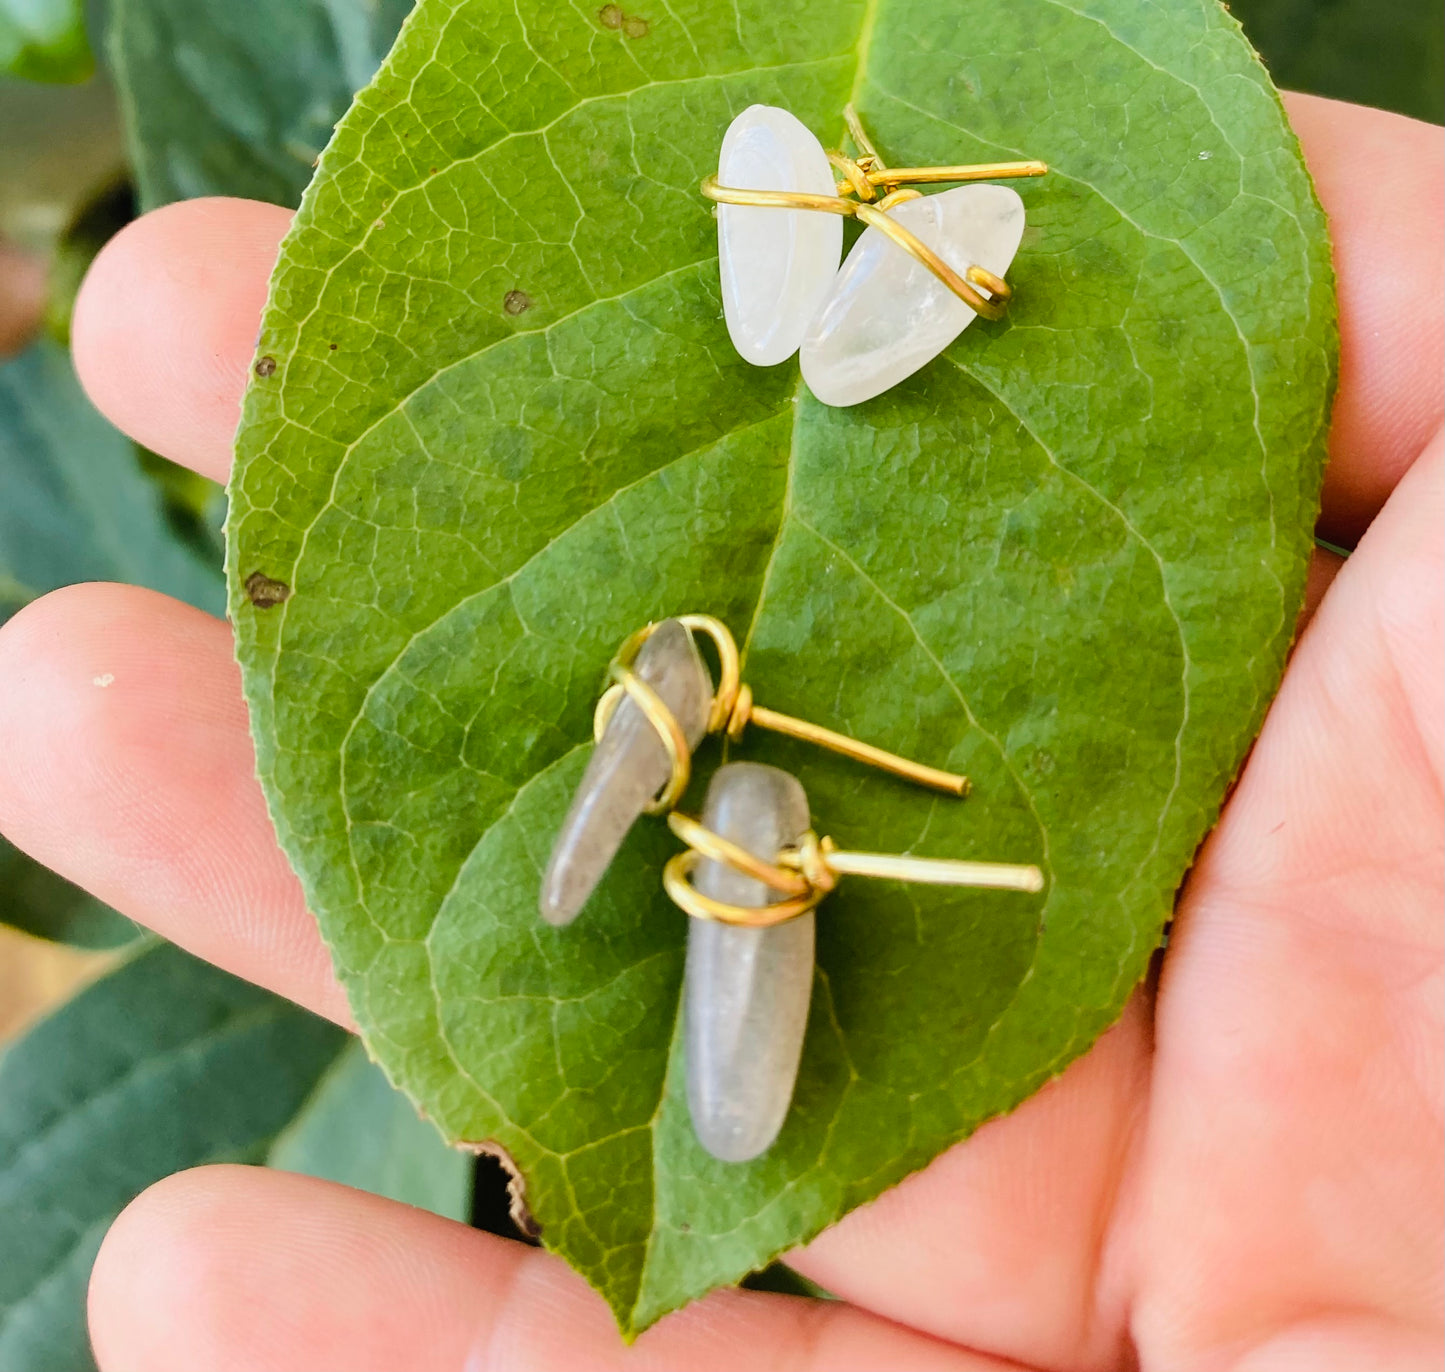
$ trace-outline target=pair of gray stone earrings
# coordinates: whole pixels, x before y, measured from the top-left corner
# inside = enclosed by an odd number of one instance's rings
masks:
[[[898,757],[826,729],[758,706],[739,677],[739,654],[728,628],[710,615],[686,615],[648,625],[624,641],[609,667],[612,684],[598,703],[594,725],[596,747],[553,847],[540,895],[540,913],[550,924],[565,925],[578,916],[635,822],[644,814],[666,814],[672,831],[688,846],[664,868],[663,887],[689,918],[684,995],[688,1102],[696,1136],[707,1150],[722,1161],[741,1162],[757,1157],[773,1143],[788,1112],[801,1055],[813,979],[815,908],[844,874],[926,883],[1038,892],[1044,880],[1037,867],[840,851],[811,830],[808,799],[796,777],[758,763],[725,763],[711,778],[700,822],[674,810],[690,781],[692,753],[707,733],[724,733],[735,742],[749,723],[829,748],[920,784],[961,797],[968,791],[967,779]],[[712,640],[720,662],[717,688],[695,640],[697,632]]]

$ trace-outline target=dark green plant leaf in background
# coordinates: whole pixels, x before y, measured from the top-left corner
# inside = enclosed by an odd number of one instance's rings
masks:
[[[1263,57],[1276,82],[1284,87],[1371,105],[1437,123],[1445,117],[1445,11],[1427,0],[1230,0],[1232,10]]]
[[[8,1372],[73,1372],[92,1365],[84,1325],[85,1290],[94,1255],[113,1218],[138,1191],[172,1172],[204,1162],[261,1162],[278,1134],[299,1111],[347,1042],[343,1031],[264,991],[234,979],[168,945],[152,944],[41,1023],[0,1058],[0,1311],[0,1366]]]
[[[106,242],[136,217],[135,192],[126,175],[112,177],[83,197],[56,239],[51,256],[46,324],[51,336],[67,348],[70,343],[70,325],[76,298],[89,267]]]
[[[91,949],[118,947],[137,936],[138,930],[134,923],[40,864],[35,862],[0,837],[0,922],[37,936]]]
[[[94,62],[85,31],[83,0],[0,0],[0,73],[46,83],[74,83],[86,80],[94,72]]]
[[[93,1257],[114,1216],[147,1185],[183,1168],[220,1161],[266,1163],[337,1179],[454,1217],[465,1213],[470,1187],[468,1160],[448,1149],[365,1059],[354,1039],[332,1024],[164,944],[152,942],[14,1044],[0,1060],[0,1305],[0,1367],[7,1372],[76,1372],[92,1366],[85,1329],[85,1292]]]
[[[1318,493],[1336,344],[1326,228],[1275,94],[1232,19],[1212,0],[917,0],[673,3],[620,30],[585,8],[422,0],[389,60],[340,126],[281,255],[239,440],[230,532],[231,599],[265,791],[374,1054],[454,1140],[498,1140],[521,1166],[544,1238],[607,1296],[626,1332],[757,1267],[878,1193],[1054,1076],[1116,1018],[1157,943],[1178,885],[1276,689],[1300,602]],[[776,1146],[744,1167],[712,1161],[691,1137],[675,1031],[685,922],[659,890],[667,831],[640,825],[590,908],[567,930],[539,924],[535,897],[550,838],[585,761],[592,703],[612,647],[638,623],[685,609],[720,614],[746,646],[746,674],[763,702],[973,776],[969,802],[943,801],[845,763],[759,737],[743,749],[799,771],[819,825],[848,846],[1042,863],[1046,898],[848,883],[822,911],[812,1017],[794,1108]],[[697,189],[730,118],[754,100],[784,105],[835,145],[850,98],[895,164],[1043,157],[1054,174],[1020,187],[1030,215],[1008,322],[975,325],[938,361],[892,393],[850,411],[819,407],[790,366],[753,370],[734,355],[720,317],[714,224]],[[290,588],[252,604],[247,584]]]
[[[0,623],[34,597],[63,585],[92,580],[122,581],[159,590],[217,614],[223,606],[220,571],[173,539],[156,491],[138,467],[131,444],[94,410],[82,391],[65,350],[43,340],[0,367],[0,487],[6,495],[0,503]]]
[[[412,0],[293,0],[238,4],[231,0],[114,0],[108,48],[128,127],[128,139],[143,208],[206,195],[242,196],[284,205],[298,203],[320,152],[355,91],[369,80],[394,38]]]
[[[310,1100],[275,1143],[268,1157],[269,1165],[359,1187],[463,1222],[468,1218],[471,1196],[472,1157],[446,1146],[434,1127],[420,1117],[407,1099],[391,1087],[359,1042],[351,1041],[315,1088]]]
[[[81,286],[92,262],[108,241],[136,217],[135,192],[128,175],[111,178],[87,195],[59,234],[52,251],[46,325],[53,339],[69,348],[72,312]],[[224,492],[217,482],[134,444],[134,452],[141,471],[158,487],[164,519],[174,537],[207,566],[221,567],[224,553],[222,530],[225,510]]]

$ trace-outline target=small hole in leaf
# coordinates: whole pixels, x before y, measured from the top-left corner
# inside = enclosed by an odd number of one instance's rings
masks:
[[[255,608],[265,610],[285,602],[292,594],[291,588],[288,584],[269,577],[258,570],[248,576],[244,583],[244,589],[250,602]]]
[[[646,19],[636,16],[629,16],[624,19],[622,27],[624,34],[630,39],[640,39],[648,34],[650,27],[649,23]]]
[[[263,378],[272,376],[277,371],[277,361],[272,357],[267,355],[259,358],[254,365],[254,371],[257,376]]]
[[[505,313],[511,316],[517,316],[523,313],[531,307],[533,303],[532,299],[528,293],[520,289],[514,289],[507,292],[504,298],[503,305]]]
[[[622,28],[625,16],[621,7],[615,4],[606,4],[600,8],[597,14],[599,23],[604,27],[615,30]]]

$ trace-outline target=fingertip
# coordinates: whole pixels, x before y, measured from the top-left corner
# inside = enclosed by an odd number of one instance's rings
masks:
[[[291,211],[258,202],[223,197],[179,202],[147,214],[126,227],[101,250],[81,287],[72,322],[72,347],[78,373],[92,401],[117,427],[151,450],[222,482],[228,477],[234,434],[272,270]]]
[[[108,1372],[170,1365],[158,1341],[167,1338],[166,1321],[157,1318],[153,1294],[161,1290],[195,1316],[198,1327],[207,1329],[215,1295],[213,1226],[217,1193],[211,1182],[227,1172],[248,1170],[231,1164],[189,1170],[164,1178],[136,1196],[110,1225],[93,1264],[87,1294],[87,1315],[93,1351],[97,1364]]]
[[[1442,131],[1438,126],[1384,111],[1308,95],[1287,94],[1287,109],[1330,223],[1336,273],[1341,345],[1339,386],[1333,413],[1321,527],[1328,538],[1353,546],[1442,422],[1439,373],[1445,350],[1445,322],[1438,305],[1445,283],[1445,165],[1442,161]]]
[[[297,1368],[459,1368],[478,1305],[485,1306],[488,1288],[502,1287],[515,1246],[420,1210],[318,1179],[259,1167],[224,1164],[194,1168],[166,1178],[141,1193],[115,1220],[94,1263],[87,1299],[93,1351],[103,1372],[288,1372]]]

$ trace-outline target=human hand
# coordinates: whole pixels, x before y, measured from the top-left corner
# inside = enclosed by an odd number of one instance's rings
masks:
[[[1388,115],[1297,96],[1289,106],[1334,225],[1345,344],[1321,532],[1342,542],[1369,528],[1348,565],[1322,554],[1311,581],[1312,618],[1241,781],[1191,875],[1159,976],[1136,994],[1120,1024],[1052,1085],[789,1259],[845,1300],[837,1304],[726,1290],[670,1318],[625,1350],[602,1302],[555,1257],[315,1179],[241,1167],[198,1168],[151,1187],[115,1223],[95,1263],[91,1331],[104,1372],[417,1372],[772,1368],[779,1372],[1002,1372],[1005,1358],[1040,1368],[1346,1372],[1438,1367],[1441,1317],[1442,779],[1442,195],[1440,130]],[[0,630],[0,830],[37,858],[191,951],[347,1024],[348,1008],[264,810],[227,625],[141,589],[86,584],[39,599]],[[270,270],[288,215],[249,201],[199,201],[151,214],[118,236],[96,262],[74,317],[76,363],[97,405],[138,441],[222,479]]]

